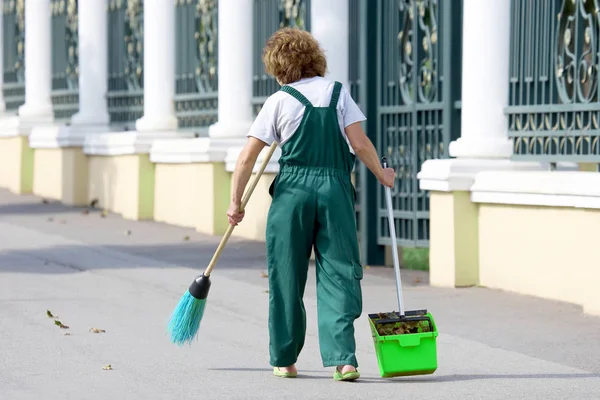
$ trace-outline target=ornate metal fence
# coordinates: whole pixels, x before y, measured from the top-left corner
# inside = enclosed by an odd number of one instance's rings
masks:
[[[583,162],[587,161],[600,162],[600,101],[598,95],[598,75],[600,28],[600,6],[596,0],[511,0],[510,93],[509,104],[506,110],[509,117],[509,136],[514,139],[514,159],[557,161],[567,160]]]
[[[253,65],[254,76],[253,99],[255,114],[257,114],[265,100],[269,96],[279,89],[278,83],[271,77],[266,74],[262,60],[262,50],[267,40],[271,34],[281,27],[290,26],[310,30],[310,0],[254,0],[254,47],[253,52],[254,56]]]
[[[112,124],[122,125],[125,129],[134,129],[135,121],[143,116],[143,111],[143,0],[109,0],[107,4],[108,20],[108,50],[109,54],[108,71],[108,86],[107,101],[110,118]]]
[[[25,98],[24,51],[25,41],[24,33],[25,25],[24,20],[25,0],[17,0],[15,1],[3,1],[3,15],[3,94],[6,105],[6,109],[10,111],[16,111],[24,102]]]
[[[176,39],[177,43],[176,66],[176,112],[179,128],[184,130],[193,129],[206,133],[207,127],[217,121],[218,95],[218,11],[217,0],[176,0]]]
[[[52,101],[56,120],[67,120],[78,111],[78,0],[52,0],[50,5],[52,19],[51,23],[52,45]]]
[[[378,0],[377,5],[377,105],[377,147],[396,171],[397,181],[392,193],[396,231],[399,245],[409,247],[426,247],[429,243],[429,193],[420,190],[416,176],[425,160],[439,158],[448,158],[448,143],[460,136],[460,111],[456,101],[460,100],[462,1],[416,0]],[[378,219],[377,228],[379,245],[391,244],[389,233],[383,188],[378,186]]]

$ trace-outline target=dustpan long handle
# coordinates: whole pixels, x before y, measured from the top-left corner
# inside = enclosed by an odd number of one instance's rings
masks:
[[[274,142],[270,147],[259,169],[242,198],[240,206],[240,212],[245,210],[245,208],[264,171],[270,160],[277,146],[277,142]],[[210,275],[218,259],[234,229],[234,226],[230,224],[211,260],[204,272],[205,277]]]
[[[395,226],[393,212],[391,190],[389,187],[385,186],[386,203],[387,207],[390,237],[392,241],[392,252],[395,271],[398,300],[398,307],[400,315],[404,317],[404,305],[400,269],[399,264],[399,260]],[[383,156],[382,161],[383,168],[387,168],[387,159]]]

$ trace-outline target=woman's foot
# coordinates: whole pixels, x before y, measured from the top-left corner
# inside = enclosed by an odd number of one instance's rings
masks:
[[[290,378],[295,378],[297,375],[297,370],[294,364],[290,366],[284,367],[274,367],[274,375],[279,377]]]
[[[339,381],[352,381],[357,379],[360,377],[360,373],[358,371],[354,366],[350,365],[337,366],[334,375],[334,380]]]

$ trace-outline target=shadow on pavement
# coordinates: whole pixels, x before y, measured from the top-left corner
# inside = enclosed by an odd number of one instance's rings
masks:
[[[45,203],[40,200],[37,202],[31,202],[5,203],[0,204],[0,216],[5,215],[36,215],[43,214],[72,213],[75,211],[82,211],[86,208],[71,208],[67,207],[61,203],[53,201],[49,201]],[[100,213],[101,211],[97,209],[89,209],[90,214],[95,213]]]
[[[155,268],[186,267],[203,269],[209,264],[217,245],[212,243],[191,243],[155,245],[115,245],[99,246],[95,245],[77,246],[58,246],[35,249],[17,249],[0,252],[0,272],[13,272],[54,274],[80,272],[88,270],[94,270],[120,268]],[[252,243],[243,243],[230,246],[223,251],[217,263],[217,269],[254,269],[259,270],[266,269],[266,261],[264,245]]]
[[[390,378],[385,378],[385,382],[394,382],[396,383],[407,382],[417,383],[446,382],[471,381],[476,380],[499,379],[572,379],[578,378],[582,379],[589,378],[600,378],[600,374],[589,373],[573,374],[551,374],[482,374],[460,375],[452,375],[432,376],[420,378],[416,377]],[[383,377],[382,380],[377,380],[377,382],[384,381]]]

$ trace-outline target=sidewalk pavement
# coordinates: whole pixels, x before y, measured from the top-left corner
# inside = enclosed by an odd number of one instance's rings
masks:
[[[314,270],[310,270],[306,293],[308,331],[306,343],[297,366],[302,375],[296,380],[274,378],[268,362],[267,309],[268,301],[264,244],[231,238],[213,273],[211,290],[198,341],[191,346],[178,347],[170,343],[165,333],[166,320],[194,277],[206,267],[221,237],[211,237],[186,229],[153,222],[131,222],[112,214],[103,217],[100,211],[70,208],[32,196],[16,196],[0,189],[0,398],[8,400],[120,399],[386,399],[566,399],[600,398],[600,318],[583,315],[577,306],[481,288],[447,289],[429,287],[425,272],[402,271],[407,309],[427,308],[434,314],[440,333],[438,340],[438,371],[430,376],[380,379],[366,313],[395,310],[396,298],[393,269],[375,268],[366,269],[363,284],[364,315],[355,324],[361,380],[355,383],[333,382],[331,369],[322,369],[318,348]],[[61,329],[45,313],[49,309],[67,329]],[[104,329],[104,333],[90,333],[89,327]],[[109,363],[113,370],[102,370]]]

